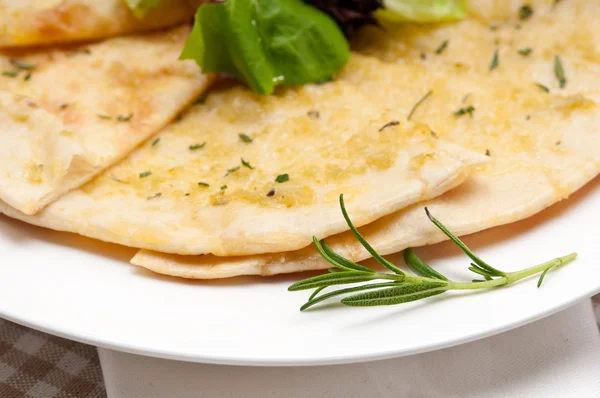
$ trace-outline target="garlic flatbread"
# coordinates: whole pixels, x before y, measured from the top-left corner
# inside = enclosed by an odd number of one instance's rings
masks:
[[[145,18],[137,18],[127,6],[125,0],[0,0],[0,47],[14,47],[37,46],[57,43],[96,40],[129,33],[138,32],[173,26],[191,21],[197,6],[202,2],[195,0],[174,0],[164,1],[160,7],[152,11]]]
[[[354,56],[339,78],[365,92],[376,93],[371,99],[400,112],[408,112],[425,93],[432,92],[414,113],[413,120],[427,125],[440,137],[490,156],[490,163],[477,169],[471,178],[457,188],[439,197],[387,216],[361,228],[361,233],[382,254],[395,253],[405,248],[439,242],[445,238],[428,220],[423,210],[425,206],[455,234],[463,235],[526,218],[567,197],[600,173],[600,77],[599,34],[595,26],[600,18],[600,9],[594,1],[577,0],[557,2],[541,0],[528,2],[534,13],[523,18],[521,13],[522,1],[471,1],[472,17],[462,22],[433,26],[408,25],[383,31],[372,29],[365,31],[354,47],[367,56]],[[209,256],[177,256],[141,250],[131,262],[160,273],[188,278],[217,278],[240,275],[266,275],[326,268],[330,266],[312,247],[293,252],[232,258]],[[352,234],[344,233],[326,240],[336,252],[354,261],[364,260],[368,255]]]
[[[195,64],[176,60],[190,28],[184,27],[154,34],[113,39],[94,45],[67,49],[51,49],[0,53],[0,132],[3,143],[0,147],[0,199],[9,205],[27,214],[33,214],[68,191],[81,185],[104,169],[122,158],[141,142],[158,131],[199,95],[212,80],[212,76],[203,76]]]
[[[424,125],[406,121],[406,114],[384,111],[365,94],[343,81],[282,90],[274,96],[259,96],[244,88],[236,87],[211,93],[205,102],[196,105],[145,145],[88,184],[55,202],[32,218],[6,210],[8,215],[36,224],[126,245],[183,254],[243,255],[299,249],[311,244],[313,235],[323,238],[348,229],[338,210],[338,195],[344,192],[357,225],[363,225],[417,202],[439,195],[463,182],[472,171],[472,166],[486,162],[486,157],[440,140]]]

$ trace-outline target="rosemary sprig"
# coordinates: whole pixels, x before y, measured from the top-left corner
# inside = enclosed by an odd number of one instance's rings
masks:
[[[572,261],[577,257],[576,253],[557,258],[523,270],[512,272],[501,271],[491,266],[477,256],[457,237],[453,234],[425,208],[426,214],[430,221],[461,249],[472,261],[468,269],[483,278],[467,283],[453,281],[436,271],[419,258],[412,249],[406,249],[403,254],[406,265],[416,276],[407,274],[377,253],[358,231],[351,221],[344,204],[343,194],[339,199],[342,213],[351,231],[362,245],[377,261],[392,272],[379,272],[351,261],[334,252],[324,240],[320,241],[314,236],[312,241],[323,258],[333,266],[327,274],[311,277],[295,283],[287,289],[291,291],[315,289],[305,304],[300,308],[303,311],[321,302],[337,296],[352,294],[341,299],[341,303],[348,306],[367,306],[394,305],[423,299],[442,294],[451,290],[465,290],[484,289],[508,285],[533,275],[541,273],[536,286],[540,287],[545,276],[551,270]],[[322,293],[326,289],[333,286],[359,284],[359,285]]]

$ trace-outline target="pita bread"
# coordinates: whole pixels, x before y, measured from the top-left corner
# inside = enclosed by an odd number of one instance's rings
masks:
[[[372,99],[400,112],[406,111],[429,89],[434,93],[414,114],[414,119],[427,125],[441,137],[479,152],[489,151],[491,163],[479,168],[467,182],[439,197],[387,216],[359,229],[365,237],[381,254],[390,254],[411,247],[437,243],[445,238],[428,220],[423,210],[425,206],[454,233],[463,235],[526,218],[567,197],[600,173],[600,99],[598,30],[593,27],[600,18],[600,10],[594,2],[573,0],[553,6],[550,1],[533,2],[534,14],[527,22],[520,21],[517,14],[522,2],[480,2],[485,13],[464,22],[433,27],[405,26],[382,33],[374,29],[364,33],[356,47],[371,56],[355,56],[339,78],[363,91],[377,93]],[[233,258],[221,258],[213,256],[177,256],[142,250],[132,259],[132,263],[160,273],[187,278],[209,279],[243,275],[266,275],[329,268],[312,246],[293,252]],[[349,232],[326,239],[334,250],[354,261],[363,260],[369,256]],[[562,90],[554,71],[554,55],[560,55],[568,81]],[[452,114],[471,105],[474,109],[472,117],[466,112],[460,117]],[[490,66],[497,47],[500,64],[490,72]],[[435,52],[444,40],[448,40],[447,48],[440,55]],[[529,47],[534,50],[527,57],[517,51]],[[536,82],[548,87],[551,93],[546,93]],[[487,20],[487,12],[494,20]],[[479,7],[479,2],[470,9]]]
[[[184,62],[176,60],[190,28],[184,27],[165,32],[143,36],[112,39],[90,46],[66,49],[51,49],[0,53],[0,69],[4,74],[0,79],[0,130],[4,145],[0,146],[0,200],[27,214],[32,214],[73,188],[77,188],[105,168],[122,158],[141,142],[159,130],[200,94],[212,80],[212,76],[203,76],[193,62]]]
[[[405,121],[406,113],[383,112],[357,89],[343,82],[332,83],[284,90],[273,96],[259,96],[242,87],[213,92],[205,103],[195,106],[151,141],[92,182],[57,201],[32,218],[2,209],[9,215],[32,223],[126,245],[182,254],[213,253],[217,255],[242,255],[300,249],[310,244],[313,236],[325,237],[348,229],[338,209],[338,195],[344,192],[357,225],[362,225],[419,201],[439,195],[463,182],[472,170],[472,166],[487,161],[486,157],[435,138],[426,126]]]
[[[172,26],[191,20],[200,1],[196,0],[174,0],[164,1],[162,6],[151,12],[143,19],[136,18],[123,0],[0,0],[0,47],[12,47],[35,46],[56,43],[103,39],[108,37]]]

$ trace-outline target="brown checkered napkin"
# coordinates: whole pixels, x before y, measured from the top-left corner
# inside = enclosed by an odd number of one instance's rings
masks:
[[[95,348],[49,335],[0,319],[0,398],[106,398],[100,366]]]

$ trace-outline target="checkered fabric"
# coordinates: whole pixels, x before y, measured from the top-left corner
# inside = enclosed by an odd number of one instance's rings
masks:
[[[49,335],[0,319],[0,398],[102,398],[106,396],[96,348]]]
[[[38,332],[4,320],[0,319],[0,398],[105,398],[106,396],[99,362],[95,348]],[[595,314],[600,329],[600,294],[593,298]]]

